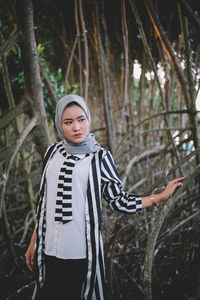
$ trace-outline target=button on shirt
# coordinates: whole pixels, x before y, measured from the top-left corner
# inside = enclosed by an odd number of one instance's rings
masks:
[[[86,246],[85,223],[85,202],[86,198],[89,169],[92,155],[83,158],[77,161],[73,171],[72,182],[72,210],[73,220],[65,224],[55,222],[55,213],[58,179],[61,167],[66,159],[58,150],[49,162],[46,173],[47,186],[46,195],[47,202],[46,205],[46,222],[45,253],[49,255],[64,259],[79,259],[86,258]]]

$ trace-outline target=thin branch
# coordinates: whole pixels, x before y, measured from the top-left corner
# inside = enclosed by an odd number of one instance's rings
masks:
[[[136,20],[138,27],[139,32],[142,40],[146,55],[149,60],[155,75],[155,79],[157,83],[159,91],[161,98],[161,102],[160,102],[163,107],[163,109],[166,109],[164,102],[164,98],[162,90],[158,76],[156,66],[151,52],[144,32],[142,23],[139,16],[136,6],[133,0],[129,0],[130,4]],[[172,145],[175,157],[176,157],[177,161],[179,160],[175,143],[174,142],[172,135],[170,131],[167,132],[170,141]],[[150,18],[153,24],[153,26],[155,22],[153,22],[156,17],[153,8],[151,4],[151,10],[150,12],[149,5],[148,7],[145,0],[145,4],[147,7],[147,9],[150,16]],[[164,115],[164,120],[166,127],[169,127],[167,115]],[[152,18],[152,9],[154,14]],[[157,18],[156,20],[158,24],[158,22]],[[162,29],[160,25],[159,30],[160,28]],[[189,105],[186,107],[189,108]],[[156,33],[158,30],[157,28],[157,30]],[[183,79],[185,78],[184,76]],[[189,104],[189,99],[188,102]]]
[[[188,127],[184,128],[174,127],[175,128],[171,127],[172,128],[168,127],[170,128],[157,128],[141,131],[139,134],[141,135],[145,133],[151,132],[166,131],[178,131],[182,132],[181,131],[191,130],[194,128],[192,127]]]
[[[0,220],[2,217],[5,228],[5,233],[7,237],[9,246],[15,263],[17,266],[17,258],[14,247],[13,242],[13,238],[10,231],[10,227],[7,215],[6,207],[5,198],[6,187],[9,176],[10,171],[15,158],[21,146],[28,135],[36,125],[37,119],[35,116],[29,123],[22,133],[20,137],[17,141],[14,148],[13,152],[10,157],[8,166],[4,173],[2,175],[1,185],[0,196]]]
[[[124,99],[123,104],[126,110],[126,107],[128,99],[128,75],[129,71],[128,66],[128,46],[128,31],[126,19],[126,15],[125,0],[121,0],[122,10],[122,31],[123,35],[124,53],[124,57],[125,61],[124,63],[125,67],[124,84]]]
[[[190,19],[199,31],[200,31],[200,21],[198,17],[196,16],[191,8],[188,4],[186,0],[179,0],[184,9],[184,11],[186,14]]]
[[[190,217],[185,218],[175,226],[172,229],[171,227],[166,231],[168,232],[164,232],[161,237],[161,239],[163,239],[169,236],[171,236],[171,234],[182,226],[189,222],[190,221],[194,218],[198,216],[199,214],[200,216],[200,211],[197,211],[191,215],[188,216]],[[158,252],[158,247],[155,251],[155,256]],[[162,244],[159,244],[159,249],[161,245]]]
[[[137,156],[130,160],[124,174],[122,184],[125,185],[128,178],[130,172],[133,166],[134,165],[142,160],[143,160],[150,157],[160,154],[160,153],[165,147],[165,145],[157,147],[156,147],[152,149],[144,151],[143,153]]]
[[[78,17],[78,9],[77,0],[75,0],[75,17],[76,31],[78,38],[78,47],[79,63],[79,77],[80,83],[79,81],[80,87],[80,96],[83,97],[83,88],[82,69],[83,69],[82,62],[81,45],[80,33]]]
[[[87,32],[85,25],[83,13],[82,4],[82,0],[79,0],[79,9],[81,24],[83,36],[84,41],[85,57],[85,89],[84,98],[87,103],[88,90],[89,80],[89,67],[88,50]]]
[[[66,72],[65,77],[65,89],[66,93],[68,92],[67,87],[68,89],[68,85],[67,84],[70,70],[73,57],[74,57],[74,54],[78,40],[78,36],[76,35],[73,47],[71,53],[68,63]]]
[[[141,293],[143,296],[143,290],[142,288],[132,276],[127,272],[123,266],[115,261],[115,258],[113,261],[116,266],[122,271],[124,272],[124,273],[132,282],[138,289]]]
[[[10,35],[8,39],[0,48],[0,57],[4,56],[4,55],[6,56],[11,49],[17,44],[21,34],[21,32],[15,29],[11,35]]]
[[[183,37],[184,54],[185,58],[186,73],[188,84],[188,89],[190,97],[190,108],[193,113],[193,111],[195,112],[196,111],[196,107],[195,102],[196,96],[192,71],[192,67],[191,60],[190,58],[192,54],[190,41],[189,37],[189,33],[188,24],[187,18],[183,17],[182,11],[180,5],[178,4],[179,17],[180,19],[181,26]],[[193,127],[192,131],[193,135],[194,143],[195,148],[197,148],[199,143],[198,136],[199,138],[198,127],[198,121],[195,115],[191,113],[190,117],[191,121],[192,128]],[[199,163],[200,157],[197,156],[197,164]]]
[[[157,69],[152,55],[147,41],[146,37],[141,20],[138,13],[136,6],[133,0],[129,0],[130,4],[136,20],[138,27],[139,32],[142,40],[145,52],[145,53],[147,57],[148,58],[153,70],[155,75],[155,79],[157,83],[159,91],[161,98],[161,103],[163,103],[163,94],[160,83],[159,78],[157,73]]]
[[[0,213],[0,219],[2,215],[2,206],[4,201],[4,197],[7,183],[9,176],[10,171],[14,160],[21,146],[26,138],[36,125],[37,121],[37,117],[33,117],[30,121],[26,128],[24,130],[19,138],[16,142],[15,146],[10,158],[9,159],[9,163],[7,168],[2,177],[2,187],[1,194]]]
[[[25,112],[29,109],[32,104],[31,98],[26,95],[24,95],[19,103],[19,104],[14,107],[10,109],[5,113],[1,116],[0,117],[0,129],[2,129],[9,125],[13,120],[21,114]]]
[[[176,54],[170,43],[170,42],[161,25],[157,15],[156,14],[152,4],[150,0],[144,0],[145,5],[147,9],[147,11],[154,27],[155,31],[159,38],[169,58],[169,59],[175,70],[181,86],[186,106],[188,109],[190,106],[190,97],[189,97],[187,81],[182,69],[180,63],[177,58]]]
[[[146,196],[152,193],[153,190],[157,187],[165,180],[171,176],[180,166],[181,165],[185,164],[186,162],[190,160],[193,156],[198,155],[199,152],[200,154],[200,147],[199,147],[194,151],[193,151],[188,155],[185,157],[177,164],[172,168],[160,177],[158,181],[156,181],[154,185],[153,185],[149,188],[143,193],[143,196]]]
[[[34,211],[30,210],[32,211],[29,211],[25,219],[24,230],[24,231],[20,240],[19,245],[22,245],[24,242],[24,240],[27,234],[29,228],[33,221],[34,222],[35,222]]]
[[[41,77],[47,90],[49,96],[51,100],[52,106],[53,104],[54,109],[56,108],[57,100],[54,90],[52,87],[45,70],[42,63],[40,59],[39,60],[39,64]]]
[[[15,106],[15,103],[12,91],[11,84],[9,76],[8,65],[7,67],[6,57],[4,54],[2,57],[2,70],[5,89],[7,97],[9,103],[9,107],[11,107]]]
[[[13,299],[17,297],[16,295],[18,295],[26,289],[32,287],[34,284],[35,286],[35,281],[32,282],[23,286],[17,290],[16,289],[15,293],[8,297],[7,296],[7,300],[9,300]]]
[[[134,125],[133,123],[133,127],[135,128],[141,125],[141,124],[151,120],[154,118],[165,115],[170,114],[187,114],[191,113],[191,111],[187,109],[185,110],[184,108],[183,110],[169,111],[165,111],[159,112],[155,114],[153,114],[149,117],[145,118],[138,123]],[[196,113],[200,112],[200,111],[196,111],[195,113]]]

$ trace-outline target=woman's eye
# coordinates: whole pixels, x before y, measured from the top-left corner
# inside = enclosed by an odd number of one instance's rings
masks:
[[[84,122],[85,118],[83,118],[79,120],[81,123]]]
[[[71,125],[73,123],[70,121],[66,121],[65,124],[67,125]]]

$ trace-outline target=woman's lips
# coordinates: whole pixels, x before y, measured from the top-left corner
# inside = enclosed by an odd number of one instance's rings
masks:
[[[83,135],[81,134],[76,134],[75,133],[74,138],[79,138]]]

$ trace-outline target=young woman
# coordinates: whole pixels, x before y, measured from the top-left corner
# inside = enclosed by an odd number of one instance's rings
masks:
[[[37,210],[37,221],[28,250],[25,255],[28,268],[32,271],[35,260],[37,268],[37,284],[34,292],[33,299],[68,299],[72,300],[89,299],[98,299],[103,300],[105,296],[105,276],[103,246],[101,231],[101,221],[102,197],[106,200],[112,209],[117,212],[130,213],[140,212],[144,208],[149,207],[167,199],[181,183],[184,178],[180,178],[170,181],[162,193],[144,197],[129,194],[123,190],[121,182],[110,152],[101,147],[90,132],[90,114],[84,99],[77,95],[67,95],[58,101],[55,118],[56,128],[64,141],[50,145],[45,154]]]

